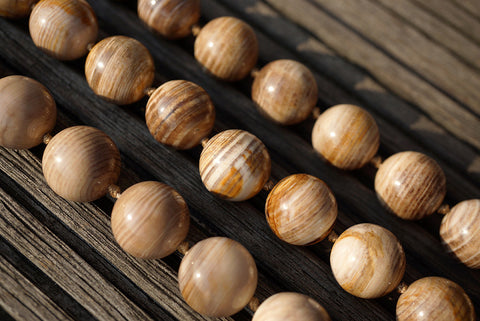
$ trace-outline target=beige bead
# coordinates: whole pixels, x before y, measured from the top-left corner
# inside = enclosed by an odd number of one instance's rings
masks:
[[[30,78],[15,75],[0,79],[0,146],[16,149],[25,149],[33,147],[41,143],[43,136],[51,131],[55,125],[56,117],[56,107],[55,102],[50,93],[42,84]]]
[[[250,301],[255,291],[257,284],[257,270],[254,260],[250,254],[240,243],[224,237],[212,237],[199,242],[189,250],[181,262],[178,275],[180,290],[186,302],[195,310],[204,315],[216,317],[230,316],[244,308]]]
[[[130,104],[139,100],[145,95],[145,89],[153,83],[155,69],[153,60],[148,50],[139,42],[135,39],[123,36],[112,36],[101,41],[93,47],[86,60],[85,71],[87,81],[94,92],[98,95],[105,99],[120,105]]]
[[[397,287],[401,280],[405,271],[406,261],[403,249],[396,237],[388,230],[377,225],[365,223],[353,226],[342,233],[334,244],[331,253],[330,259],[332,270],[336,280],[344,290],[355,296],[368,299],[371,298],[377,298],[387,294]]]
[[[291,60],[276,60],[263,67],[255,77],[252,87],[252,99],[260,108],[263,113],[268,117],[279,124],[286,125],[296,124],[306,119],[311,113],[317,101],[318,95],[317,85],[314,76],[308,68],[299,62]]]
[[[139,17],[151,28],[159,33],[166,38],[173,39],[184,37],[190,35],[192,26],[198,22],[200,15],[200,0],[139,0],[137,8]]]
[[[377,152],[379,145],[380,138],[378,128],[374,119],[368,112],[357,106],[344,104],[333,106],[320,115],[315,124],[312,133],[312,143],[315,150],[336,167],[347,170],[357,169],[363,166],[371,160]]]
[[[473,305],[469,297],[459,285],[447,279],[439,277],[427,277],[416,281],[410,285],[406,291],[400,297],[397,303],[396,314],[398,321],[428,321],[432,320],[439,321],[475,321],[476,319]]]
[[[189,227],[189,213],[187,205],[181,195],[169,186],[158,182],[149,181],[136,184],[130,187],[122,193],[114,205],[111,218],[112,230],[115,238],[123,250],[136,257],[144,259],[158,259],[169,255],[174,252],[187,235]]]
[[[183,80],[174,80],[166,83],[156,89],[148,101],[146,109],[146,122],[150,132],[156,140],[164,144],[172,146],[178,149],[187,149],[195,146],[210,133],[213,127],[215,119],[215,109],[208,94],[199,86],[191,82]]]
[[[254,315],[252,321],[329,321],[331,320],[327,312],[321,305],[311,298],[303,294],[288,292],[281,292],[270,297],[261,304]]]
[[[380,201],[392,212],[403,219],[414,220],[420,219],[433,213],[438,209],[442,202],[446,193],[446,178],[441,168],[434,160],[427,156],[417,152],[408,151],[395,154],[390,157],[381,164],[375,178],[375,190]]]
[[[95,43],[98,32],[98,23],[94,12],[88,3],[83,0],[41,0],[34,8],[31,14],[29,24],[30,34],[35,45],[51,56],[61,60],[71,60],[79,58],[83,56],[87,53],[89,44]]]
[[[270,177],[271,165],[270,157],[264,144],[255,136],[245,131],[239,130],[226,130],[211,138],[205,146],[200,157],[199,166],[201,178],[206,188],[211,192],[222,198],[232,201],[241,201],[246,200],[256,195],[264,186]]]
[[[0,16],[11,18],[19,18],[27,16],[29,14],[34,3],[35,3],[39,0],[0,0]]]
[[[247,24],[241,20],[231,17],[220,17],[211,21],[202,28],[194,44],[194,54],[196,59],[211,73],[218,78],[229,81],[236,81],[246,77],[255,65],[258,58],[258,44],[256,36],[252,28]]]
[[[104,196],[107,192],[109,185],[116,183],[120,172],[120,154],[114,142],[103,132],[95,128],[84,126],[76,126],[65,129],[53,137],[46,147],[43,157],[42,166],[45,178],[50,187],[58,194],[64,198],[72,201],[85,202],[92,201]]]
[[[291,244],[298,245],[309,245],[314,244],[322,240],[329,234],[332,229],[337,217],[337,204],[334,196],[328,186],[321,180],[315,177],[305,174],[295,174],[282,179],[270,192],[266,201],[265,208],[266,217],[271,229],[280,239]]]
[[[450,212],[443,218],[440,230],[440,235],[443,241],[450,251],[464,264],[471,268],[480,269],[480,199],[473,199],[461,202],[452,208]]]

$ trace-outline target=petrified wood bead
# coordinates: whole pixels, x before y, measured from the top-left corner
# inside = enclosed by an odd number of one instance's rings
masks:
[[[440,166],[432,159],[421,153],[409,151],[396,154],[390,157],[381,164],[375,178],[375,190],[380,201],[392,212],[403,219],[414,220],[420,219],[431,214],[437,210],[441,204],[446,193],[446,178]]]
[[[428,321],[432,320],[439,321],[475,321],[476,319],[473,305],[469,297],[459,285],[447,279],[439,277],[427,277],[418,280],[411,284],[406,291],[400,297],[397,303],[396,314],[398,321]]]
[[[344,290],[356,296],[363,298],[377,298],[387,294],[397,287],[401,280],[405,271],[406,261],[404,252],[402,247],[395,236],[385,228],[372,224],[365,223],[353,226],[342,233],[334,244],[331,253],[330,259],[332,270],[336,280]]]
[[[147,181],[133,185],[123,192],[114,205],[111,218],[112,230],[115,238],[123,250],[136,257],[144,259],[158,259],[169,255],[174,252],[187,235],[189,227],[189,213],[187,205],[181,195],[169,186],[158,182]]]
[[[215,119],[215,109],[208,94],[199,86],[191,82],[183,80],[174,80],[166,83],[156,89],[148,101],[146,109],[146,122],[150,132],[156,140],[164,144],[172,146],[178,149],[187,149],[195,146],[210,133],[213,127]]]
[[[0,16],[11,18],[18,18],[26,16],[30,13],[33,4],[39,1],[37,0],[0,0]]]
[[[329,321],[331,320],[326,310],[321,305],[311,298],[303,294],[288,292],[281,292],[270,297],[261,304],[254,315],[252,321]]]
[[[17,149],[26,149],[40,144],[44,135],[48,133],[53,129],[56,119],[56,105],[54,100],[48,90],[40,83],[30,78],[15,75],[0,79],[0,146]]]
[[[98,129],[86,126],[75,126],[63,130],[52,138],[45,150],[42,162],[43,173],[48,184],[55,192],[64,198],[73,201],[86,202],[95,200],[105,195],[109,186],[117,181],[120,171],[120,155],[116,146],[109,136]]]
[[[308,245],[316,243],[322,240],[329,234],[332,229],[337,217],[337,204],[334,196],[328,186],[321,180],[315,177],[305,174],[294,174],[283,179],[271,190],[266,201],[265,209],[266,217],[271,229],[280,239],[291,244],[298,245]]]
[[[452,208],[450,212],[443,218],[440,230],[440,235],[443,241],[450,251],[463,263],[469,267],[477,269],[480,268],[480,199],[473,199],[461,202]]]
[[[222,198],[232,201],[242,201],[250,198],[258,193],[269,179],[271,167],[271,160],[265,145],[255,136],[245,131],[239,130],[226,130],[216,135],[208,141],[201,154],[199,162],[199,167],[201,178],[206,188],[211,192]]]
[[[320,115],[315,124],[312,133],[312,143],[315,150],[336,167],[347,170],[357,169],[363,166],[373,158],[378,150],[380,138],[378,128],[374,119],[366,110],[354,105],[343,104],[334,106],[328,109]]]
[[[180,290],[186,302],[195,310],[204,315],[218,317],[228,316],[238,312],[246,306],[251,299],[255,291],[257,283],[257,270],[254,260],[250,254],[240,243],[224,237],[212,237],[199,242],[189,250],[181,262],[178,275]]]
[[[192,26],[197,23],[200,16],[200,0],[139,0],[137,8],[139,17],[151,28],[159,33],[166,38],[173,39],[184,37],[190,34]]]
[[[57,59],[64,60],[72,60],[83,56],[87,53],[89,44],[95,43],[98,31],[98,23],[94,12],[88,3],[83,0],[41,0],[34,8],[30,16],[29,27],[32,39],[36,46]]]
[[[229,81],[236,81],[241,79],[248,75],[257,62],[258,54],[258,44],[256,36],[252,28],[247,24],[241,20],[231,17],[220,17],[211,21],[202,28],[194,44],[194,54],[196,59],[211,73],[218,78]]]
[[[260,108],[263,113],[276,122],[283,125],[289,125],[298,123],[306,119],[311,113],[317,101],[318,91],[316,82],[314,77],[310,70],[302,64],[296,61],[290,60],[276,60],[263,67],[255,77],[252,87],[252,99]]]
[[[101,41],[93,47],[86,60],[85,70],[86,78],[90,86],[95,93],[105,99],[120,105],[136,102],[144,96],[146,88],[153,82],[155,69],[153,60],[148,50],[138,41],[132,38],[121,36],[112,36]]]

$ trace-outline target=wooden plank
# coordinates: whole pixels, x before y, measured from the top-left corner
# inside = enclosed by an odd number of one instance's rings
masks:
[[[63,310],[18,271],[4,257],[0,256],[0,278],[3,282],[0,282],[0,306],[14,318],[20,320],[74,320]]]

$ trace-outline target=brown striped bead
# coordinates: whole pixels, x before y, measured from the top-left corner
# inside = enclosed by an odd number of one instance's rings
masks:
[[[395,154],[390,157],[381,164],[375,178],[375,190],[380,201],[392,212],[403,219],[414,220],[420,219],[433,213],[438,209],[442,202],[446,193],[446,178],[441,168],[434,160],[427,156],[417,152],[408,151]]]
[[[331,320],[327,312],[318,302],[307,296],[302,294],[290,292],[282,292],[271,296],[260,305],[253,317],[252,321],[329,321]]]
[[[240,243],[224,237],[213,237],[204,240],[193,246],[187,253],[180,264],[178,276],[180,290],[186,302],[195,310],[204,315],[216,317],[226,317],[238,312],[248,304],[254,294],[257,284],[257,269],[253,258],[250,254]]]
[[[241,201],[246,200],[256,195],[263,187],[269,179],[271,168],[271,160],[265,145],[255,136],[245,131],[239,130],[226,130],[216,135],[208,141],[201,154],[199,164],[201,178],[206,188],[211,192],[222,198],[232,201]]]
[[[174,80],[166,83],[156,89],[148,101],[146,109],[146,122],[150,132],[155,139],[161,143],[171,146],[178,149],[187,149],[195,146],[210,133],[213,127],[215,119],[215,109],[208,94],[199,86],[191,82],[183,80]]]
[[[48,185],[58,194],[64,198],[72,201],[85,202],[96,200],[106,194],[109,186],[116,183],[120,172],[120,155],[116,146],[109,136],[98,129],[86,126],[75,126],[63,130],[52,138],[45,150],[42,163],[43,172]]]
[[[61,60],[72,60],[83,56],[87,53],[89,44],[95,43],[98,31],[98,23],[94,12],[88,3],[83,0],[41,0],[34,8],[31,14],[29,24],[30,34],[35,45],[51,56]]]
[[[397,321],[427,321],[431,320],[440,321],[475,321],[476,319],[474,308],[470,299],[463,289],[457,284],[447,279],[439,277],[427,277],[418,280],[411,284],[398,300],[396,310]]]
[[[368,112],[358,106],[345,104],[333,106],[320,115],[315,124],[312,133],[312,142],[314,149],[324,157],[330,163],[339,168],[347,170],[352,170],[360,168],[370,161],[376,155],[379,145],[380,138],[378,128],[374,119]]]
[[[213,20],[203,27],[198,35],[194,45],[194,54],[196,59],[213,75],[221,79],[229,81],[236,81],[246,77],[255,65],[258,57],[258,44],[256,36],[252,28],[247,24],[241,20],[231,17],[221,17]]]
[[[86,60],[85,70],[86,78],[90,86],[95,93],[105,99],[120,105],[135,103],[145,95],[145,89],[153,83],[155,69],[153,60],[148,50],[138,41],[132,38],[121,36],[112,36],[101,41],[93,47]]]
[[[461,202],[452,208],[450,212],[443,218],[440,229],[440,235],[444,243],[448,248],[461,262],[471,268],[480,269],[480,199],[473,199]]]
[[[198,22],[200,15],[200,0],[139,0],[138,3],[137,9],[139,17],[151,28],[159,33],[166,38],[173,39],[184,37],[190,34],[192,26]]]
[[[306,119],[311,113],[317,101],[318,95],[317,85],[314,76],[308,68],[299,62],[291,60],[276,60],[263,67],[255,77],[252,87],[252,99],[260,108],[263,113],[268,117],[279,124],[286,125],[296,124]]]
[[[169,255],[174,252],[187,235],[189,227],[189,211],[186,203],[179,193],[169,186],[158,182],[146,181],[131,186],[120,195],[112,210],[111,222],[113,235],[123,250],[136,257],[144,259],[158,259]]]
[[[280,239],[291,244],[298,245],[307,245],[314,244],[322,240],[329,234],[332,229],[337,217],[337,204],[334,196],[328,186],[321,180],[315,177],[305,174],[294,174],[283,179],[271,190],[266,201],[265,208],[266,217],[271,229]]]
[[[396,237],[391,232],[384,228],[373,224],[364,223],[353,226],[343,232],[335,242],[331,252],[330,260],[333,273],[337,281],[343,289],[353,295],[363,298],[377,298],[387,294],[397,287],[401,280],[405,271],[406,261],[403,249]]]
[[[0,0],[0,16],[11,18],[19,18],[27,16],[29,14],[34,3],[35,3],[39,0]]]
[[[41,143],[43,136],[52,130],[56,121],[56,104],[49,91],[40,83],[30,78],[15,75],[0,79],[0,146],[16,149],[25,149],[33,147]]]

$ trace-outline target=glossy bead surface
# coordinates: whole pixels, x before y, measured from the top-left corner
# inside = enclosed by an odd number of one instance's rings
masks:
[[[30,78],[14,75],[0,79],[0,146],[16,149],[27,149],[35,146],[41,143],[43,136],[51,131],[55,125],[56,117],[56,104],[49,91],[40,83]]]
[[[113,208],[111,218],[112,230],[115,238],[124,251],[136,257],[144,259],[158,259],[169,255],[174,252],[187,235],[189,227],[189,211],[186,203],[179,193],[169,186],[158,182],[146,181],[131,186],[120,195]]]
[[[242,201],[250,198],[258,193],[269,179],[271,167],[271,160],[265,145],[255,136],[245,131],[239,130],[226,130],[216,135],[208,141],[201,154],[199,163],[199,167],[201,178],[206,188],[211,192],[222,198],[232,201]]]
[[[334,244],[331,252],[330,261],[333,273],[337,281],[344,290],[355,296],[368,299],[381,297],[395,289],[402,279],[405,270],[406,262],[405,255],[402,247],[395,236],[385,228],[372,224],[365,223],[353,226],[342,233]]]
[[[380,139],[378,127],[373,117],[366,111],[358,106],[345,104],[334,106],[328,109],[320,115],[315,124],[312,133],[312,142],[314,149],[324,157],[330,163],[339,168],[347,170],[353,170],[362,167],[374,157],[378,150]]]
[[[318,95],[318,88],[314,77],[310,70],[302,64],[296,61],[290,60],[276,60],[263,67],[255,77],[252,87],[252,99],[260,108],[263,113],[268,117],[279,124],[286,125],[296,124],[306,119],[311,113],[317,101]]]
[[[440,235],[444,243],[451,252],[463,263],[469,267],[477,269],[480,268],[480,199],[473,199],[461,202],[453,207],[449,213],[443,218],[440,229]]]
[[[195,310],[204,315],[216,317],[230,316],[244,308],[250,301],[255,291],[257,283],[257,270],[254,260],[250,254],[240,243],[224,237],[212,237],[199,242],[189,250],[181,262],[178,275],[180,290],[186,302]]]
[[[191,82],[183,80],[174,80],[166,83],[156,89],[148,101],[146,109],[146,122],[150,132],[155,139],[161,143],[172,146],[178,149],[187,149],[195,146],[210,133],[213,127],[215,119],[215,109],[208,94],[199,86]]]
[[[241,20],[231,17],[220,17],[211,21],[202,28],[194,44],[194,54],[196,59],[213,75],[221,79],[229,81],[236,81],[246,77],[255,65],[258,57],[258,44],[256,36],[252,28],[247,24]]]
[[[288,292],[282,292],[274,295],[265,300],[258,308],[253,317],[252,321],[329,321],[331,320],[327,312],[321,305],[311,298],[303,294]]]
[[[31,14],[29,24],[30,34],[35,45],[50,55],[61,60],[71,60],[79,58],[86,54],[88,45],[95,43],[98,31],[98,23],[94,12],[88,3],[83,0],[41,0],[34,8]]]
[[[305,174],[295,174],[282,179],[270,192],[266,201],[265,209],[266,217],[271,229],[280,239],[291,244],[298,245],[307,245],[314,244],[322,240],[329,234],[332,229],[337,217],[337,204],[334,196],[328,186],[321,180],[315,177]]]
[[[11,18],[18,18],[26,16],[30,13],[33,4],[39,1],[37,0],[0,0],[0,16]]]
[[[188,36],[191,32],[192,26],[197,23],[200,16],[200,0],[139,0],[138,2],[137,9],[139,17],[151,28],[167,38],[174,39]]]
[[[380,166],[375,178],[375,189],[378,197],[385,207],[401,218],[411,220],[415,220],[420,219],[433,213],[439,208],[446,194],[446,178],[441,168],[434,160],[427,156],[417,152],[408,151],[395,154],[384,161]]]
[[[475,321],[476,319],[473,305],[469,297],[459,285],[447,279],[439,277],[427,277],[418,280],[411,284],[398,300],[396,310],[397,321],[428,321],[432,320],[439,321]]]
[[[133,103],[142,98],[145,94],[145,89],[153,83],[155,69],[153,60],[148,50],[139,42],[135,39],[123,36],[112,36],[101,41],[93,47],[86,60],[85,71],[87,82],[95,93],[105,99],[120,105]]]
[[[120,172],[120,155],[116,146],[109,136],[98,129],[86,126],[75,126],[63,130],[52,138],[45,150],[42,162],[43,173],[48,184],[57,194],[68,200],[82,202],[93,201],[105,195],[109,185],[116,183]]]

